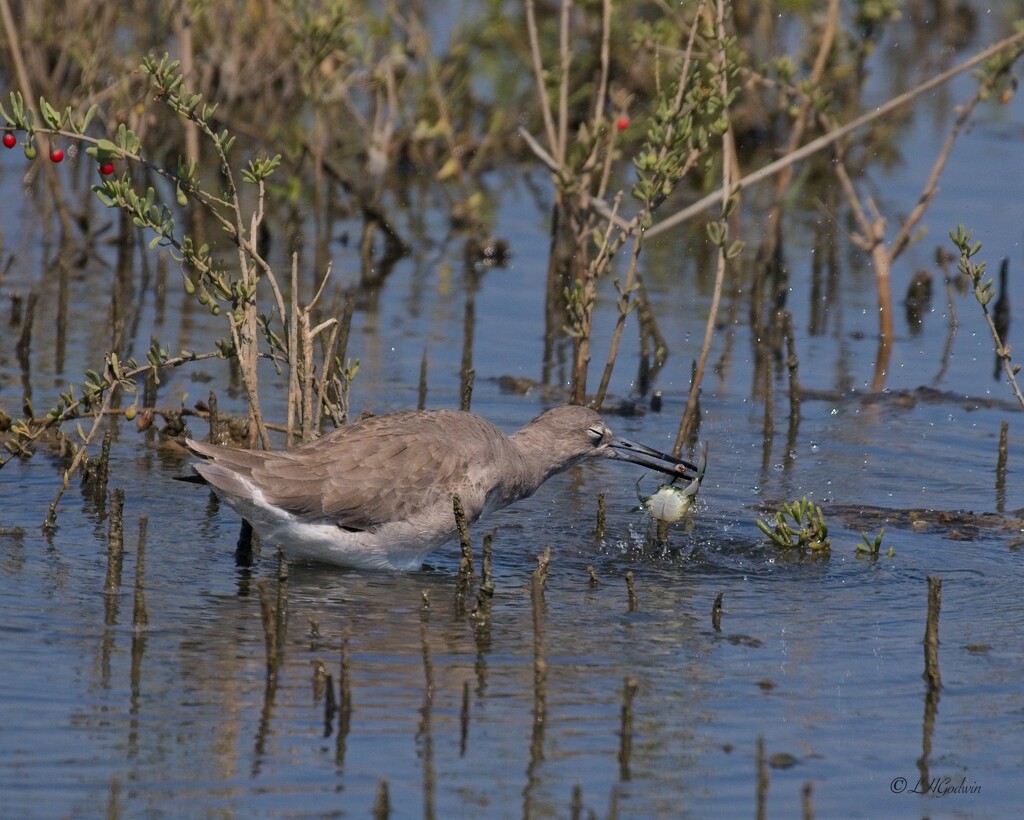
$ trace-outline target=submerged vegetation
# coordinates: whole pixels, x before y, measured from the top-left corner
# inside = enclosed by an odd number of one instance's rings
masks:
[[[807,550],[815,554],[827,554],[832,547],[821,507],[816,505],[806,497],[791,503],[784,503],[782,511],[777,513],[773,526],[758,518],[756,522],[759,529],[775,543],[784,549]]]
[[[800,396],[782,223],[783,208],[812,178],[831,218],[847,218],[875,278],[879,321],[873,390],[884,390],[893,333],[891,266],[913,241],[955,139],[979,104],[1007,102],[1016,87],[1013,69],[1024,48],[1024,31],[1014,32],[879,106],[862,103],[875,45],[899,16],[899,4],[831,1],[824,9],[788,5],[785,20],[804,35],[789,38],[771,8],[713,0],[690,0],[670,9],[659,3],[487,3],[445,34],[419,3],[185,3],[133,28],[127,15],[73,2],[62,16],[3,0],[5,65],[4,144],[28,160],[26,206],[36,208],[45,227],[47,269],[64,281],[107,241],[117,250],[106,349],[80,381],[37,405],[29,369],[35,291],[12,305],[24,395],[13,417],[0,408],[0,434],[8,459],[30,457],[44,440],[61,456],[64,487],[84,466],[110,415],[122,415],[148,430],[162,416],[166,435],[179,434],[185,415],[209,420],[213,437],[235,436],[250,445],[268,446],[272,429],[295,443],[348,420],[350,390],[360,364],[347,356],[348,326],[360,300],[375,292],[398,260],[415,251],[417,212],[427,206],[447,209],[448,240],[465,241],[467,288],[472,293],[482,268],[505,258],[493,222],[499,193],[489,175],[539,164],[550,174],[551,198],[542,385],[567,385],[567,400],[605,408],[623,334],[632,322],[641,342],[633,388],[640,401],[654,396],[658,372],[676,343],[662,333],[645,284],[641,252],[654,237],[687,221],[694,229],[683,240],[714,274],[709,310],[675,444],[675,454],[697,442],[702,384],[722,321],[719,311],[727,285],[745,296],[756,345],[755,392],[765,403],[767,453],[771,438],[772,373],[784,362],[790,373],[789,441],[799,436]],[[857,189],[872,156],[884,163],[895,137],[883,117],[968,68],[976,71],[977,87],[948,123],[949,137],[916,203],[887,243],[885,214]],[[146,246],[170,255],[187,298],[222,321],[223,337],[208,351],[195,351],[155,338],[140,344],[129,300],[138,270],[149,271]],[[220,420],[214,396],[190,408],[156,401],[163,372],[212,358],[228,359],[245,401],[245,419]],[[261,361],[289,375],[285,420],[265,419],[260,388]],[[357,246],[360,266],[354,287],[342,291],[332,273],[332,246],[340,235]],[[957,50],[974,36],[972,13],[932,21],[935,35]],[[613,327],[594,327],[599,282],[611,279],[618,297]],[[983,308],[989,297],[963,233],[954,237]],[[461,373],[465,407],[473,391],[471,301]],[[1019,398],[1007,348],[996,336],[996,349]],[[597,337],[610,338],[599,369],[591,371]],[[743,220],[757,210],[766,215],[753,232]],[[114,224],[94,209],[97,202],[114,212]],[[63,304],[65,319],[76,322],[75,305]],[[55,173],[67,156],[74,169]]]

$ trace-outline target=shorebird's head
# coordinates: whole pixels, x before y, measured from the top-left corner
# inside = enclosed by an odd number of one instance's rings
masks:
[[[555,467],[549,475],[589,457],[606,457],[639,465],[676,478],[695,479],[699,470],[694,464],[614,434],[598,413],[587,407],[568,405],[551,409],[540,415],[515,436],[530,439],[530,448],[547,454],[547,458]]]

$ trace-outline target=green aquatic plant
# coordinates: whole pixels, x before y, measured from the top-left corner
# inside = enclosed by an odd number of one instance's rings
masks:
[[[831,548],[828,531],[821,508],[812,502],[805,496],[801,500],[790,503],[783,503],[783,509],[777,513],[774,525],[760,519],[756,521],[758,528],[776,544],[785,549],[809,550],[817,554],[827,554]]]
[[[883,534],[884,536],[884,528],[882,528],[873,539],[869,539],[866,533],[861,534],[863,542],[856,545],[856,551],[859,556],[861,555],[875,559],[879,557],[881,553]],[[887,557],[892,558],[895,554],[894,549],[891,545],[886,553]]]
[[[806,497],[791,503],[783,503],[782,510],[776,513],[774,524],[759,519],[755,522],[760,530],[781,548],[789,550],[808,550],[814,554],[830,554],[831,543],[821,507],[816,505]],[[884,527],[872,539],[865,533],[861,533],[862,541],[855,546],[857,555],[875,559],[881,555],[884,535]],[[885,554],[891,559],[896,554],[891,545]]]

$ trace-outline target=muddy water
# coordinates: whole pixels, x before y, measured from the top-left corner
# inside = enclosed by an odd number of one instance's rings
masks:
[[[838,230],[839,274],[819,333],[808,334],[815,231],[828,216],[813,208],[790,216],[787,239],[801,384],[808,391],[796,436],[788,436],[786,381],[775,379],[775,416],[767,443],[763,397],[755,394],[745,301],[737,294],[737,321],[720,329],[704,393],[701,436],[710,442],[709,469],[691,529],[675,525],[662,545],[636,507],[636,471],[616,465],[584,465],[474,529],[475,544],[494,528],[496,589],[489,620],[473,620],[454,600],[457,548],[440,549],[422,574],[376,575],[309,566],[292,566],[287,582],[288,618],[275,686],[268,688],[256,582],[277,578],[273,554],[242,570],[232,558],[238,520],[199,489],[171,481],[185,464],[127,425],[114,427],[111,485],[125,488],[126,559],[119,594],[105,597],[106,514],[74,487],[63,502],[57,532],[45,539],[38,529],[57,484],[55,464],[44,455],[1,471],[2,525],[24,533],[0,535],[0,784],[5,806],[20,816],[367,816],[385,780],[393,816],[569,816],[577,785],[584,810],[627,817],[747,815],[755,805],[760,737],[769,813],[789,817],[801,811],[804,787],[819,816],[1001,816],[1019,803],[1023,636],[1019,588],[1021,415],[1004,383],[992,379],[991,343],[972,297],[955,297],[959,323],[953,334],[941,285],[917,334],[899,317],[887,395],[865,399],[874,368],[876,316],[871,272]],[[456,405],[465,295],[460,243],[414,252],[355,315],[351,354],[361,360],[352,403],[381,410],[414,406],[421,355],[428,352],[428,407]],[[542,366],[546,207],[510,173],[491,182],[505,186],[495,230],[512,245],[513,263],[484,273],[476,295],[474,408],[511,431],[536,414],[551,396],[503,394],[496,379],[503,375],[539,379]],[[934,248],[959,221],[974,227],[993,272],[1001,255],[1011,257],[1013,305],[1023,305],[1020,197],[1006,170],[1020,167],[1024,104],[985,110],[961,142],[926,222],[931,233],[894,270],[897,303],[915,268],[931,266]],[[669,237],[647,253],[645,276],[672,355],[655,385],[666,394],[661,414],[609,419],[619,432],[666,449],[674,436],[710,298],[710,276]],[[105,341],[87,316],[105,313],[102,259],[70,284],[75,312],[63,361],[40,330],[32,364],[36,408],[90,365]],[[753,523],[763,506],[806,495],[824,505],[834,548],[829,559],[786,556],[765,542]],[[57,308],[38,259],[39,238],[16,203],[22,195],[17,173],[3,166],[8,246],[21,254],[4,287],[45,291],[36,327],[53,327]],[[873,181],[890,214],[910,208],[938,145],[926,103],[907,137],[903,164]],[[174,273],[162,308],[144,292],[139,352],[153,334],[204,350],[218,326],[211,318],[181,315]],[[940,698],[929,705],[922,676],[928,575],[942,578]],[[223,383],[224,370],[214,364],[170,375],[161,399],[191,402]],[[22,395],[12,340],[0,346],[0,406],[16,415]],[[351,693],[350,710],[329,720],[314,685],[317,662]],[[537,636],[529,588],[536,556],[549,545],[553,552]],[[629,396],[638,350],[627,332],[612,388]],[[612,327],[614,293],[609,284],[598,307],[597,367]],[[854,545],[883,526],[893,558],[860,559]],[[997,485],[998,435],[1009,424],[1007,481]],[[338,247],[335,267],[343,284],[356,268],[350,251]],[[594,535],[596,496],[608,499],[608,531]],[[145,557],[139,601],[134,589],[143,516]],[[630,611],[625,573],[635,576],[638,605]],[[757,242],[756,215],[746,216],[748,237]],[[946,792],[924,796],[922,780]],[[443,215],[424,226],[443,232]],[[222,408],[241,409],[227,393]]]

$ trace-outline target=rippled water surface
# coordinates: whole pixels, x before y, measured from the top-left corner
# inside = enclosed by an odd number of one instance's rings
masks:
[[[746,302],[736,294],[738,319],[720,329],[705,385],[700,436],[711,444],[708,472],[691,528],[677,524],[659,544],[636,506],[636,468],[589,463],[553,479],[533,497],[472,528],[478,556],[483,533],[494,530],[495,593],[489,618],[473,618],[474,592],[461,610],[454,594],[459,548],[446,544],[421,573],[379,575],[297,564],[286,575],[287,617],[275,686],[268,686],[257,583],[276,591],[278,562],[268,549],[251,569],[235,566],[238,517],[199,488],[170,480],[187,472],[182,456],[123,422],[112,426],[111,486],[125,489],[125,556],[120,593],[105,596],[107,509],[72,484],[51,538],[39,530],[60,475],[46,453],[0,471],[0,708],[0,791],[10,816],[368,816],[385,781],[393,816],[568,817],[574,801],[599,817],[747,816],[754,812],[760,755],[770,816],[792,817],[808,805],[820,816],[1009,816],[1020,802],[1024,636],[1020,591],[1022,417],[1006,384],[992,378],[991,341],[971,296],[957,297],[958,326],[944,358],[950,327],[941,286],[916,336],[899,316],[887,395],[865,400],[874,367],[876,311],[872,272],[841,235],[840,274],[823,333],[807,335],[812,240],[801,224],[827,215],[794,214],[787,242],[802,387],[808,390],[795,437],[789,437],[785,369],[774,382],[774,416],[767,445],[763,394],[754,395]],[[414,407],[421,356],[428,351],[428,407],[457,406],[465,297],[461,246],[454,240],[404,259],[354,320],[350,355],[360,358],[352,409]],[[476,295],[473,408],[507,430],[516,429],[557,398],[502,393],[497,376],[540,377],[548,204],[535,196],[548,183],[538,173],[527,187],[512,171],[491,180],[506,187],[495,230],[511,243],[512,263],[484,273]],[[903,257],[893,275],[897,296],[957,222],[973,226],[993,271],[1001,255],[1011,257],[1013,305],[1023,305],[1020,186],[1024,108],[1019,98],[1006,108],[983,109],[961,141],[926,221],[931,235]],[[670,450],[708,310],[712,276],[667,236],[645,254],[647,284],[672,355],[655,383],[666,395],[663,412],[608,420],[618,433]],[[831,557],[788,556],[766,542],[753,522],[765,507],[806,495],[823,504],[833,543]],[[911,208],[940,141],[926,100],[905,139],[903,164],[872,181],[890,214]],[[37,409],[94,360],[96,327],[76,312],[62,369],[40,331],[33,362]],[[938,700],[929,702],[923,677],[928,575],[942,579]],[[182,319],[176,294],[153,332],[202,350],[218,327],[210,317]],[[224,382],[221,364],[171,374],[161,397],[191,403]],[[10,339],[0,345],[0,408],[20,411],[20,374]],[[21,191],[17,168],[1,167],[9,246],[18,247]],[[350,708],[329,716],[316,681],[318,664],[351,694]],[[630,395],[637,350],[628,331],[611,389]],[[598,307],[598,367],[614,320],[614,291],[608,282]],[[531,597],[531,573],[546,546],[553,556],[537,619]],[[101,263],[72,284],[74,304],[100,299]],[[854,546],[882,526],[893,557],[861,558]],[[29,264],[8,273],[5,289],[26,289],[43,278]],[[998,436],[1009,424],[1007,480],[997,487]],[[335,266],[344,285],[356,251],[338,246]],[[607,498],[607,532],[594,535],[598,493]],[[57,321],[43,282],[40,328]],[[920,795],[922,777],[957,793]],[[625,573],[635,579],[637,602],[631,610]],[[241,411],[239,399],[224,394],[221,409]],[[149,328],[136,333],[140,354],[149,346]],[[1017,316],[1009,340],[1020,348]]]

